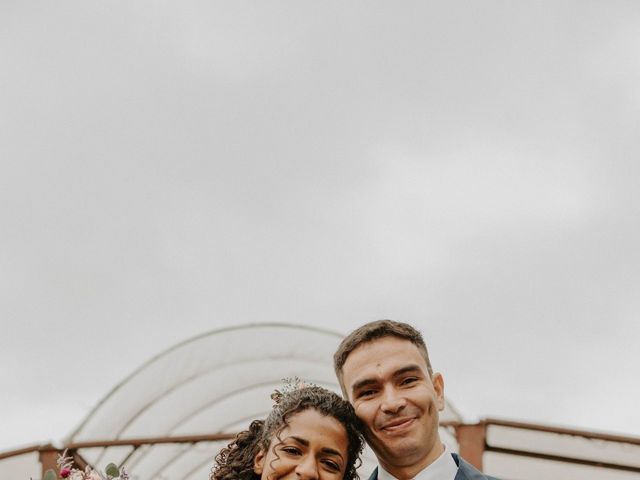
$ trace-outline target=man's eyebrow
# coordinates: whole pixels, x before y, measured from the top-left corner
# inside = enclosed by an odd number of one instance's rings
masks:
[[[404,375],[408,373],[423,373],[423,369],[417,364],[409,364],[393,372],[392,376],[396,377]],[[366,378],[356,382],[351,388],[351,392],[355,392],[365,387],[378,384],[377,380],[373,378]]]
[[[363,388],[370,385],[374,385],[378,383],[375,379],[371,378],[367,378],[360,380],[354,384],[351,388],[352,392],[354,392]]]
[[[393,373],[393,376],[396,377],[401,376],[407,373],[421,373],[424,371],[423,370],[419,365],[415,364],[411,364],[401,368]]]

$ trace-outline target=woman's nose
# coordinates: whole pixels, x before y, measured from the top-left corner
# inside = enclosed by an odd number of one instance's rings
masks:
[[[318,474],[318,470],[315,458],[313,455],[305,455],[301,460],[296,467],[295,472],[301,480],[317,480],[319,476]]]

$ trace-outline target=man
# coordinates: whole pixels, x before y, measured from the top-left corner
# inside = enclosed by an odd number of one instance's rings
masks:
[[[356,414],[363,423],[365,438],[377,457],[379,466],[374,471],[368,480],[496,480],[483,474],[457,455],[448,451],[440,439],[438,428],[440,411],[444,410],[444,382],[441,374],[433,372],[425,343],[420,332],[407,324],[388,320],[381,320],[366,324],[353,332],[343,340],[334,356],[334,367],[344,395],[354,407]]]

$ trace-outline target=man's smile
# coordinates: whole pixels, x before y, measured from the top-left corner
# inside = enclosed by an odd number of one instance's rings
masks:
[[[383,424],[380,429],[381,430],[387,433],[393,434],[404,433],[408,429],[412,427],[416,420],[416,417],[401,417],[390,421]]]

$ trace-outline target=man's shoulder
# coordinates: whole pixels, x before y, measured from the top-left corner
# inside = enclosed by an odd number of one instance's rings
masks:
[[[456,454],[452,453],[453,458],[458,466],[458,472],[454,480],[499,480],[493,477],[486,475],[478,470],[472,465],[464,460],[463,458]]]
[[[494,477],[486,475],[478,470],[472,465],[464,460],[459,455],[452,453],[455,462],[458,466],[458,471],[454,480],[499,480]],[[368,478],[368,480],[378,480],[378,467],[376,467]]]

